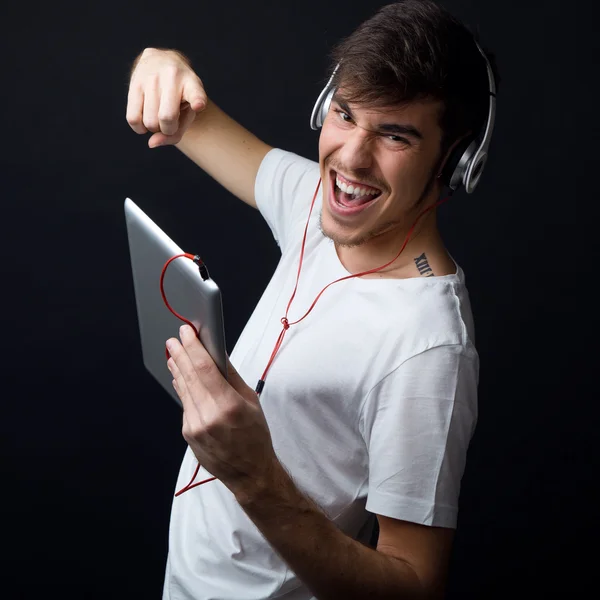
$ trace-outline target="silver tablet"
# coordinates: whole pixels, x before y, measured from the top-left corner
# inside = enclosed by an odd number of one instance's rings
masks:
[[[126,198],[124,205],[142,353],[145,367],[181,407],[181,403],[172,385],[172,376],[166,365],[167,360],[165,342],[170,337],[179,337],[179,327],[184,323],[169,310],[161,295],[160,280],[164,266],[171,257],[184,253],[131,199]],[[227,377],[226,350],[221,293],[216,283],[209,277],[205,280],[201,277],[198,265],[188,258],[182,257],[172,261],[166,269],[163,282],[164,295],[172,309],[193,324],[199,332],[200,339],[223,375]]]

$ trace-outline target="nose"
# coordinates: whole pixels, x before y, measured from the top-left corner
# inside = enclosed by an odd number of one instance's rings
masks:
[[[351,131],[348,131],[344,137],[338,152],[338,160],[345,168],[354,171],[371,168],[373,162],[372,151],[370,141],[370,134],[358,127],[354,127]]]

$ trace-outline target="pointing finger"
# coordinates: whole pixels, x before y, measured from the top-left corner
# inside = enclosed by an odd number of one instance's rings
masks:
[[[206,107],[207,99],[201,80],[197,76],[186,78],[183,89],[182,100],[188,102],[193,111],[197,112],[202,110]]]

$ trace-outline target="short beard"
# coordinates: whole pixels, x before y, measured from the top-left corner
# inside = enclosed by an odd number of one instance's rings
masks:
[[[322,221],[323,215],[322,209],[319,215],[319,221],[318,225],[321,232],[324,236],[332,241],[338,246],[346,248],[354,248],[365,244],[375,238],[391,230],[400,225],[400,222],[395,221],[388,222],[381,225],[375,229],[366,233],[361,237],[353,240],[328,233],[323,227]]]
[[[322,223],[322,209],[319,215],[319,228],[322,234],[327,238],[331,240],[340,247],[353,248],[363,245],[377,237],[405,224],[401,221],[389,221],[366,233],[362,237],[352,240],[335,236],[324,230]],[[439,165],[439,157],[436,161],[436,167],[432,170],[421,195],[413,205],[412,211],[423,205],[431,190],[434,184]]]

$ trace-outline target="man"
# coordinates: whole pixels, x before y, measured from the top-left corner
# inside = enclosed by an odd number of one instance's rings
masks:
[[[334,49],[335,94],[321,128],[318,163],[268,146],[222,112],[209,98],[187,59],[175,50],[146,49],[133,64],[126,119],[137,134],[152,132],[149,147],[173,144],[238,198],[261,211],[283,253],[279,265],[234,349],[229,381],[225,381],[192,331],[184,327],[179,338],[167,340],[174,385],[184,405],[183,434],[189,445],[181,467],[172,513],[163,599],[211,599],[228,600],[282,598],[295,600],[441,598],[457,517],[459,490],[468,446],[476,423],[479,358],[474,343],[474,329],[464,274],[446,249],[436,225],[435,209],[444,186],[444,169],[453,149],[484,124],[490,100],[486,65],[469,30],[432,1],[407,0],[383,8]],[[369,546],[373,514],[380,528],[376,549]],[[259,398],[251,386],[261,379],[265,382]],[[191,482],[217,478],[197,488]]]

